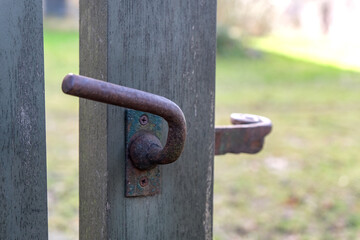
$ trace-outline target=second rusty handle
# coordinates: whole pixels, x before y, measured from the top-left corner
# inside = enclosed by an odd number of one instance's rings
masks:
[[[215,155],[222,155],[228,153],[248,153],[253,154],[258,152],[262,149],[264,142],[265,136],[269,134],[272,128],[272,123],[270,119],[256,115],[248,114],[233,113],[231,116],[231,121],[233,125],[223,126],[217,126],[215,129]]]
[[[130,157],[134,165],[138,168],[142,170],[150,169],[154,167],[158,164],[168,164],[176,161],[179,157],[184,147],[186,136],[186,121],[182,110],[173,102],[166,98],[154,94],[102,81],[79,75],[69,74],[65,76],[62,85],[62,89],[64,93],[92,100],[150,113],[160,116],[166,120],[168,124],[168,135],[166,143],[162,148],[160,141],[154,136],[146,132],[138,134],[131,142],[129,148]]]

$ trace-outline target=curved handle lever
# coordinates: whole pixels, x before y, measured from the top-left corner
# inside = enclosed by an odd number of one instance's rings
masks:
[[[166,144],[163,148],[160,142],[156,137],[149,133],[136,134],[129,145],[129,151],[130,157],[134,165],[139,169],[144,170],[153,168],[158,164],[168,164],[176,161],[179,157],[184,147],[186,136],[186,121],[182,110],[173,102],[166,98],[157,95],[134,89],[98,80],[80,75],[69,74],[63,79],[62,88],[64,93],[88,99],[110,104],[132,109],[151,113],[162,117],[168,122],[168,134]]]
[[[267,118],[255,115],[248,114],[233,113],[231,116],[231,122],[235,125],[225,126],[217,126],[215,129],[215,155],[222,155],[228,153],[248,153],[253,154],[259,152],[262,148],[264,143],[264,139],[266,135],[270,133],[272,126],[271,120]]]

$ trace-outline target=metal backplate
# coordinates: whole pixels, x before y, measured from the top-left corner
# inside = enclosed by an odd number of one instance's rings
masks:
[[[129,156],[128,148],[130,140],[133,135],[139,131],[146,131],[153,134],[161,140],[162,140],[163,130],[164,125],[166,125],[164,119],[160,117],[149,113],[127,109],[126,114],[126,182],[126,188],[125,197],[138,197],[155,195],[160,193],[160,185],[161,179],[159,165],[150,170],[140,170],[134,167],[131,160]]]

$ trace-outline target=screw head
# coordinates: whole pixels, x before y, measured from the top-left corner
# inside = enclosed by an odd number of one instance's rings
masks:
[[[141,125],[146,125],[148,122],[148,116],[145,114],[141,116],[139,120],[139,121]]]
[[[147,186],[149,182],[148,177],[144,176],[139,180],[139,182],[141,187],[146,187]]]

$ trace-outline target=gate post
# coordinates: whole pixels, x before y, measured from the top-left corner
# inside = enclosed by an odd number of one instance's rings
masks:
[[[125,122],[124,109],[84,99],[80,99],[80,239],[212,239],[213,158],[214,152],[214,112],[216,33],[216,0],[180,0],[154,1],[132,0],[106,0],[102,1],[80,0],[80,74],[91,77],[157,94],[168,98],[178,104],[183,111],[187,120],[188,135],[183,154],[175,163],[161,167],[161,194],[149,197],[125,198]]]
[[[44,78],[43,63],[42,0],[2,0],[0,10],[0,105],[1,109],[0,134],[0,239],[47,239],[48,234],[47,221],[46,156],[45,129]]]

